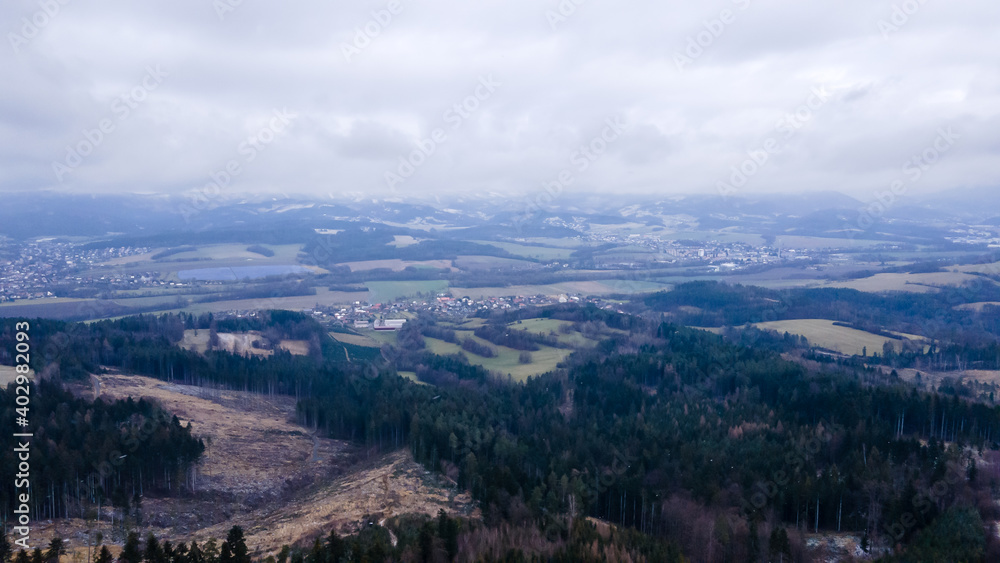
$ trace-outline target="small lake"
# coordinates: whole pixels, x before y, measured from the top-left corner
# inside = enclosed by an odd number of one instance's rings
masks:
[[[244,279],[256,279],[271,276],[280,276],[284,275],[310,273],[309,269],[295,265],[270,265],[268,266],[255,266],[211,268],[184,270],[178,271],[178,277],[182,280],[217,281],[236,281]]]

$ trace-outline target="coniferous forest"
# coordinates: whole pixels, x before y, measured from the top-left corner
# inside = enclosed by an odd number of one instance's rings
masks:
[[[508,323],[537,316],[608,329],[595,347],[578,349],[553,372],[518,384],[499,378],[459,356],[435,356],[422,347],[423,334],[448,335],[430,319],[413,320],[400,332],[398,344],[358,360],[307,315],[277,311],[251,319],[218,319],[185,315],[143,316],[84,324],[36,321],[33,332],[41,342],[33,367],[44,376],[33,399],[37,452],[38,513],[54,517],[77,514],[100,502],[126,507],[150,490],[165,495],[185,486],[184,475],[204,449],[196,433],[146,401],[90,402],[72,397],[58,385],[110,368],[172,381],[296,397],[299,422],[377,453],[405,449],[429,470],[454,476],[479,504],[483,520],[396,518],[343,539],[334,533],[311,546],[291,546],[277,562],[486,560],[490,561],[808,561],[804,533],[853,532],[862,538],[862,548],[883,561],[988,561],[1000,556],[991,523],[998,519],[1000,410],[990,403],[905,383],[874,363],[798,361],[782,353],[802,343],[778,337],[751,342],[684,327],[671,317],[628,315],[572,304],[486,316],[482,337],[530,351],[538,343],[527,332],[500,330]],[[210,350],[203,355],[177,347],[184,329],[258,330],[310,341],[310,355],[257,358]],[[162,548],[137,557],[145,561],[216,562],[212,558]],[[713,295],[717,308],[735,324],[746,316],[739,298]],[[675,296],[650,297],[649,306],[668,310]],[[395,374],[409,370],[433,386],[420,386]],[[115,452],[127,452],[122,462],[100,469]],[[0,349],[10,349],[11,332],[0,333]],[[4,474],[14,461],[5,441]],[[395,547],[387,542],[386,526],[400,539]]]

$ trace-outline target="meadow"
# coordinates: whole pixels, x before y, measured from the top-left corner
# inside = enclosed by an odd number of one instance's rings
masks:
[[[849,355],[862,355],[866,348],[869,356],[875,353],[881,354],[885,343],[890,341],[898,351],[901,347],[901,341],[872,333],[842,326],[835,325],[833,321],[822,319],[801,319],[792,320],[757,323],[756,328],[800,335],[806,337],[811,345]]]
[[[440,355],[464,354],[470,363],[502,375],[509,375],[514,381],[523,382],[530,378],[553,370],[573,351],[568,349],[559,349],[546,346],[542,346],[538,351],[531,352],[532,358],[532,363],[522,365],[519,361],[520,351],[506,347],[495,345],[472,335],[471,332],[459,331],[459,339],[469,337],[478,342],[488,345],[497,350],[497,357],[487,358],[463,351],[460,346],[433,338],[425,337],[426,346],[432,353]]]

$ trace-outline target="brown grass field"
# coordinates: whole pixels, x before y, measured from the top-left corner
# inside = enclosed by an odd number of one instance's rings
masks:
[[[976,312],[980,312],[988,306],[992,306],[996,307],[1000,306],[1000,302],[981,302],[961,304],[954,307],[955,309],[960,310],[971,310]]]
[[[809,340],[810,345],[824,348],[848,355],[861,355],[866,346],[869,355],[876,353],[881,354],[884,343],[891,341],[898,351],[901,346],[901,341],[889,338],[872,333],[851,328],[834,325],[834,321],[822,319],[803,319],[769,322],[755,324],[758,328],[777,331],[781,333],[787,332],[804,336]]]
[[[279,344],[280,348],[289,352],[293,355],[299,355],[304,356],[308,355],[309,348],[308,347],[308,341],[302,340],[282,340]]]
[[[927,293],[939,291],[941,286],[957,286],[982,277],[960,272],[940,272],[938,273],[910,274],[900,273],[881,273],[871,277],[847,281],[827,283],[825,287],[847,288],[867,292],[901,291],[916,293]]]

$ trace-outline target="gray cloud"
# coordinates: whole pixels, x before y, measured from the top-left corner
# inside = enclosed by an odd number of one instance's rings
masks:
[[[723,0],[709,4],[584,0],[385,1],[272,3],[250,0],[177,1],[157,3],[12,0],[0,8],[5,44],[0,50],[6,85],[0,92],[0,190],[59,188],[80,191],[183,191],[201,187],[233,158],[245,165],[227,188],[233,192],[276,191],[311,194],[391,193],[385,178],[439,130],[446,133],[394,193],[535,192],[568,167],[576,173],[571,189],[672,193],[716,193],[717,184],[768,138],[779,138],[781,149],[746,182],[746,191],[840,190],[865,199],[891,182],[907,159],[934,141],[938,129],[952,127],[961,137],[912,188],[913,192],[998,185],[996,163],[1000,112],[1000,40],[994,32],[1000,6],[994,2],[887,1],[853,0],[822,4],[767,0]],[[624,119],[629,129],[582,172],[572,163],[575,151],[595,138],[609,118]],[[239,147],[284,108],[297,118],[247,162]],[[788,118],[807,105],[813,88],[823,88],[830,96],[788,134]],[[473,109],[455,113],[489,75],[500,84]],[[140,90],[151,66],[166,73],[154,89]],[[103,119],[111,124],[97,142]]]

